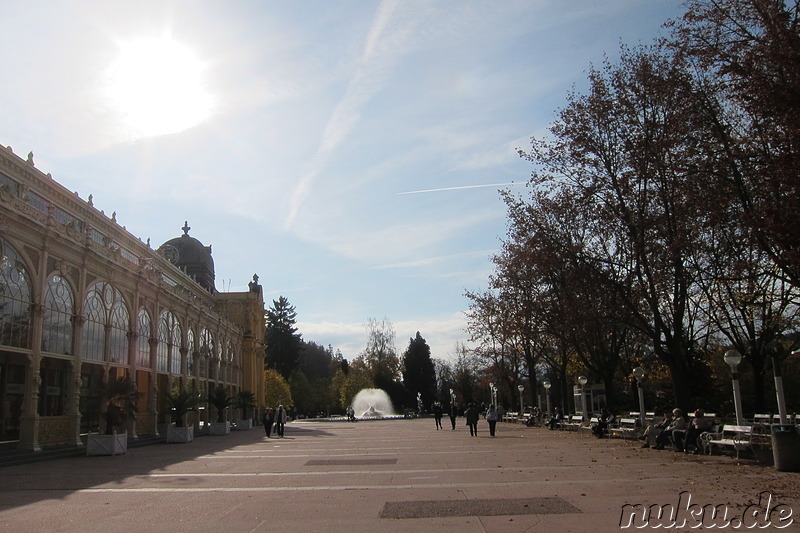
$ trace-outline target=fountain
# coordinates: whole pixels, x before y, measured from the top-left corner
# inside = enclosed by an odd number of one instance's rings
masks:
[[[357,393],[352,403],[352,406],[356,417],[363,419],[374,419],[383,418],[389,416],[396,416],[391,401],[386,392],[380,389],[371,388],[369,389],[363,389]]]

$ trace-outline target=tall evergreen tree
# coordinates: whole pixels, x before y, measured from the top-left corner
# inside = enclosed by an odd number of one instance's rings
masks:
[[[295,326],[297,314],[294,307],[282,296],[277,300],[273,300],[273,306],[266,311],[267,324],[265,336],[266,348],[266,367],[275,370],[287,379],[298,366],[301,341],[301,337]]]
[[[425,339],[417,332],[415,337],[410,339],[408,347],[403,355],[403,382],[410,397],[416,397],[416,393],[421,393],[423,404],[427,407],[436,399],[436,377],[434,364],[431,355],[431,351]]]

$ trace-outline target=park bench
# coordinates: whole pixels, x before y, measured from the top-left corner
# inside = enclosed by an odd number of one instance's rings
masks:
[[[796,415],[787,414],[786,416],[788,425],[789,424],[796,424]],[[780,424],[780,415],[778,414],[774,414],[772,419],[772,423],[775,424]]]
[[[610,437],[618,437],[635,439],[638,435],[637,426],[637,418],[621,418],[617,427],[613,427],[608,429]]]
[[[592,427],[598,423],[599,419],[596,417],[591,417],[588,423],[584,423],[581,418],[581,425],[577,429],[582,432],[589,434],[593,433],[592,432]]]
[[[705,432],[700,436],[700,441],[706,454],[711,454],[714,447],[732,447],[735,451],[737,461],[739,458],[740,451],[749,449],[753,453],[753,426],[723,425],[721,430],[717,433]]]
[[[753,425],[771,425],[772,414],[758,413],[753,415]]]
[[[583,425],[583,415],[572,415],[561,424],[562,429],[571,430],[576,430]]]
[[[517,412],[506,412],[502,417],[502,421],[505,422],[516,422],[518,414]]]

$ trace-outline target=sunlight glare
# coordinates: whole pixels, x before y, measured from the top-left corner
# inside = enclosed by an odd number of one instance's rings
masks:
[[[195,126],[211,116],[214,98],[205,90],[202,77],[205,67],[189,48],[169,38],[162,37],[131,41],[122,45],[119,55],[109,70],[108,95],[113,107],[120,113],[129,135],[136,137],[154,136],[179,132]]]

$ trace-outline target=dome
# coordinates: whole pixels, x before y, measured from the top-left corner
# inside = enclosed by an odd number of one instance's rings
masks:
[[[211,246],[205,246],[198,240],[188,235],[190,228],[186,221],[183,230],[184,234],[179,237],[170,240],[161,245],[158,250],[164,257],[191,277],[204,288],[210,292],[216,292],[214,264],[211,250]]]

